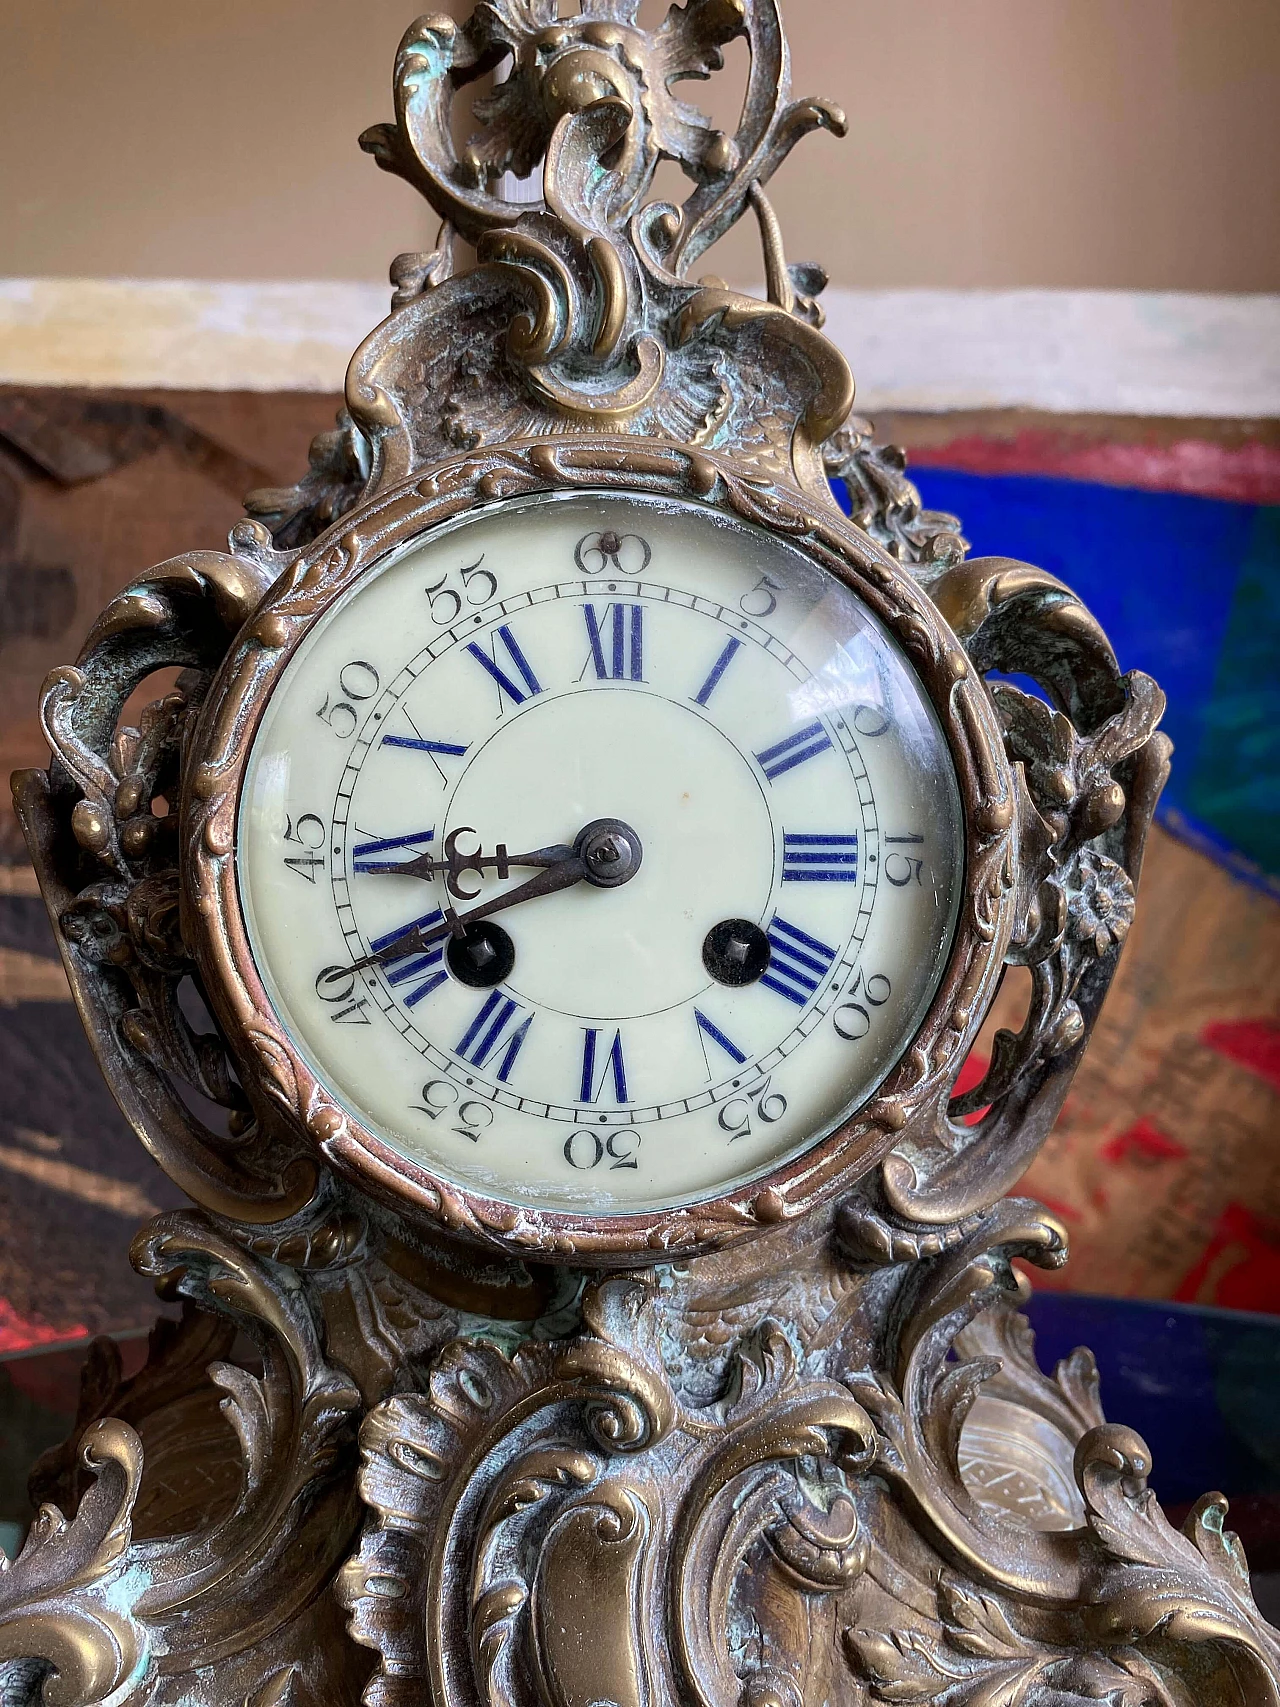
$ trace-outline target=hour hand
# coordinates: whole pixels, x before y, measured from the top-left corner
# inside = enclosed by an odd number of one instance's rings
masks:
[[[450,906],[445,906],[441,923],[428,929],[416,925],[375,952],[344,966],[330,969],[329,978],[340,978],[376,965],[388,963],[428,947],[448,936],[464,937],[468,926],[532,899],[571,887],[583,881],[600,888],[616,888],[630,881],[640,867],[643,855],[640,839],[632,828],[618,819],[596,819],[583,828],[572,845],[557,845],[539,850],[517,863],[536,864],[544,868],[520,885],[474,907],[459,917]]]
[[[501,880],[505,880],[512,866],[542,868],[558,865],[574,856],[574,848],[562,843],[515,855],[509,854],[505,843],[496,843],[493,854],[485,854],[480,847],[472,853],[463,853],[458,846],[458,839],[464,835],[474,835],[475,831],[469,826],[460,826],[445,837],[443,858],[436,858],[428,853],[400,862],[364,863],[361,872],[391,874],[433,880],[437,872],[444,873],[446,888],[456,899],[469,900],[479,895],[480,887],[468,888],[462,885],[463,874],[471,872],[481,879],[488,868]]]
[[[460,917],[449,905],[443,909],[442,922],[428,929],[416,925],[378,950],[343,967],[331,969],[330,977],[344,977],[376,965],[389,963],[426,948],[449,936],[464,937],[468,926],[528,900],[569,888],[590,877],[588,866],[573,846],[559,850],[567,857],[546,862],[545,868],[518,886],[472,908]]]

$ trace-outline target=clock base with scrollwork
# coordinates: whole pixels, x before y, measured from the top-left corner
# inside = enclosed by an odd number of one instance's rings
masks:
[[[590,1280],[540,1271],[465,1274],[432,1265],[388,1230],[347,1211],[266,1236],[192,1212],[161,1216],[135,1242],[134,1263],[190,1303],[181,1321],[158,1326],[147,1367],[125,1382],[109,1341],[93,1349],[75,1437],[37,1467],[32,1486],[48,1503],[0,1590],[0,1650],[6,1703],[33,1701],[51,1669],[62,1702],[369,1703],[728,1703],[1261,1702],[1272,1699],[1280,1650],[1251,1602],[1245,1564],[1213,1495],[1176,1531],[1146,1487],[1147,1448],[1129,1428],[1104,1422],[1092,1358],[1079,1350],[1048,1378],[1036,1366],[1011,1258],[1053,1267],[1065,1257],[1063,1230],[1035,1204],[1014,1199],[926,1239],[856,1193],[822,1229],[787,1230],[756,1273],[718,1259]]]
[[[628,0],[599,0],[567,19],[547,0],[492,0],[465,24],[419,19],[396,62],[397,123],[366,134],[368,149],[424,192],[446,222],[436,252],[397,262],[395,310],[352,360],[345,415],[296,489],[256,494],[226,553],[194,552],[160,567],[111,602],[74,667],[53,673],[43,698],[53,766],[15,777],[15,797],[82,1017],[116,1096],[145,1143],[197,1206],[144,1227],[132,1258],[185,1313],[157,1327],[146,1368],[126,1382],[109,1343],[92,1350],[74,1437],[35,1468],[41,1515],[0,1585],[0,1702],[98,1704],[617,1707],[933,1703],[938,1707],[1280,1705],[1280,1638],[1260,1618],[1218,1495],[1173,1529],[1148,1488],[1145,1443],[1103,1417],[1092,1358],[1078,1351],[1048,1377],[1036,1367],[1015,1262],[1060,1266],[1066,1233],[1039,1205],[1006,1196],[1049,1131],[1118,960],[1167,754],[1155,684],[1119,670],[1097,623],[1052,576],[1002,559],[967,560],[956,519],[924,512],[896,454],[849,417],[853,381],[819,330],[817,268],[787,269],[763,183],[805,130],[844,128],[836,108],[788,99],[785,44],[772,0],[692,0],[647,35]],[[284,644],[279,586],[310,588],[373,533],[515,493],[586,486],[695,497],[812,544],[829,479],[843,486],[868,561],[903,613],[927,597],[957,644],[926,659],[937,698],[975,677],[1033,676],[1045,700],[995,680],[973,734],[967,924],[982,974],[954,980],[941,1021],[915,1041],[906,1077],[874,1102],[878,1149],[860,1174],[815,1188],[782,1175],[743,1203],[671,1215],[611,1273],[590,1228],[575,1240],[442,1187],[404,1205],[331,1164],[342,1120],[328,1103],[298,1108],[299,1066],[250,1012],[231,1027],[219,987],[235,945],[207,946],[213,907],[200,871],[233,855],[222,818],[227,756],[244,734],[237,659]],[[1030,967],[1034,995],[1021,1032],[1001,1034],[985,1082],[959,1097],[951,1088],[1005,963]],[[747,208],[760,220],[769,301],[689,279],[696,256]],[[727,137],[671,93],[673,81],[711,74],[733,38],[746,38],[753,63],[739,133]],[[514,72],[476,112],[481,131],[456,155],[447,96],[509,55]],[[660,154],[681,160],[695,185],[683,209],[642,205]],[[543,160],[544,201],[524,210],[490,194],[492,179]],[[123,705],[154,670],[177,667],[177,683],[126,727]],[[220,1028],[201,1031],[178,996],[189,979],[207,996]],[[453,234],[477,245],[478,266],[454,272]]]

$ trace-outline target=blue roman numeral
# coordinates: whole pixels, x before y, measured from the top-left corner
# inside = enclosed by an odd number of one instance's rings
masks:
[[[379,860],[373,857],[400,849],[420,850],[433,840],[434,830],[429,829],[397,837],[370,840],[351,847],[352,872],[394,872],[397,868],[397,861]]]
[[[831,747],[832,743],[820,720],[814,720],[811,724],[782,741],[754,755],[771,783],[783,774]]]
[[[456,1047],[455,1053],[475,1067],[483,1069],[500,1048],[505,1048],[495,1076],[501,1082],[507,1081],[532,1023],[533,1014],[529,1014],[508,1031],[509,1025],[521,1011],[515,1001],[498,990],[493,990],[483,1003]]]
[[[798,1006],[805,1006],[829,971],[836,957],[837,951],[775,914],[767,933],[771,951],[769,968],[759,982]]]
[[[423,951],[411,950],[383,964],[387,982],[393,986],[412,984],[412,988],[402,996],[405,1006],[412,1008],[448,979],[442,966],[444,947],[443,941]],[[443,915],[438,908],[371,941],[370,948],[373,953],[380,953],[414,929],[429,930],[443,922]]]
[[[597,1077],[597,1063],[601,1056],[598,1040],[600,1035],[598,1029],[584,1029],[584,1039],[580,1094],[579,1101],[583,1104],[593,1104],[598,1101],[608,1078],[612,1076],[614,1099],[619,1105],[628,1101],[623,1050],[620,1030],[615,1031],[613,1042],[604,1053]]]
[[[500,703],[503,692],[517,705],[523,704],[526,698],[537,695],[542,689],[531,667],[508,625],[504,624],[497,629],[491,657],[478,642],[470,642],[465,649],[472,655],[498,686]],[[505,650],[509,664],[523,685],[523,690],[497,659],[499,639]]]
[[[694,1008],[694,1016],[699,1033],[708,1038],[730,1057],[735,1064],[742,1065],[748,1058],[718,1026],[699,1010]],[[705,1045],[703,1045],[704,1062],[710,1078],[710,1066],[706,1056]]]
[[[627,605],[614,603],[605,606],[602,616],[593,604],[587,603],[583,608],[593,664],[598,679],[643,681],[643,607],[638,604]],[[606,627],[608,631],[608,653],[605,644]]]
[[[858,834],[805,834],[785,833],[782,880],[810,882],[856,882],[858,873]]]
[[[464,756],[469,748],[462,744],[394,735],[383,735],[381,742],[382,746],[450,756]]]
[[[724,647],[698,692],[694,697],[694,702],[705,707],[742,643],[738,638],[730,638]]]

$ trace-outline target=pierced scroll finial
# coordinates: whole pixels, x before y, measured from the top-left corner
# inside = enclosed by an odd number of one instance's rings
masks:
[[[658,236],[678,277],[743,213],[755,185],[765,184],[801,136],[820,126],[844,135],[844,113],[826,100],[789,100],[789,61],[776,0],[692,0],[672,6],[660,28],[648,33],[635,22],[640,0],[585,0],[578,15],[560,18],[555,0],[482,0],[463,25],[440,14],[418,18],[402,39],[394,73],[396,122],[370,127],[360,143],[387,170],[407,178],[470,243],[515,224],[529,209],[494,192],[503,173],[525,178],[551,157],[553,137],[564,120],[603,103],[616,104],[619,130],[604,168],[603,219],[619,234],[642,205],[661,159],[678,162],[695,186],[682,208],[664,220]],[[706,80],[724,67],[722,48],[736,38],[745,38],[752,58],[749,84],[737,131],[731,136],[674,90],[681,81]],[[453,141],[452,106],[456,90],[497,69],[506,73],[473,107],[476,127],[460,151]],[[557,187],[550,185],[542,206],[551,209]]]
[[[347,384],[351,415],[374,447],[374,474],[385,481],[453,452],[528,434],[600,428],[730,452],[761,472],[827,498],[818,447],[844,420],[852,403],[853,381],[840,353],[821,336],[812,296],[824,281],[820,269],[786,267],[779,226],[762,188],[801,136],[819,127],[844,134],[844,115],[827,101],[789,99],[789,59],[775,0],[686,0],[653,32],[637,25],[638,0],[585,0],[574,16],[558,18],[555,0],[481,0],[464,24],[438,15],[418,19],[402,39],[394,74],[396,120],[365,131],[361,146],[424,194],[445,223],[434,255],[402,257],[393,269],[396,313],[356,353]],[[760,222],[768,301],[690,279],[692,265],[749,208]],[[723,69],[723,46],[738,37],[749,46],[750,71],[739,125],[731,136],[674,91],[682,83]],[[474,105],[475,130],[459,149],[452,128],[455,93],[486,74],[506,72]],[[661,160],[677,161],[693,184],[682,205],[648,199]],[[497,190],[504,173],[527,178],[541,166],[541,196],[531,203],[506,200]],[[476,245],[478,267],[452,275],[453,234]]]

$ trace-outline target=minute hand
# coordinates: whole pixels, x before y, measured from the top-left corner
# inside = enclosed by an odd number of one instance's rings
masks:
[[[447,907],[442,923],[428,929],[413,927],[375,953],[335,970],[335,977],[401,958],[452,935],[462,935],[468,925],[528,900],[572,887],[589,876],[585,862],[572,847],[559,846],[540,851],[552,861],[531,878],[517,887],[459,914]]]

